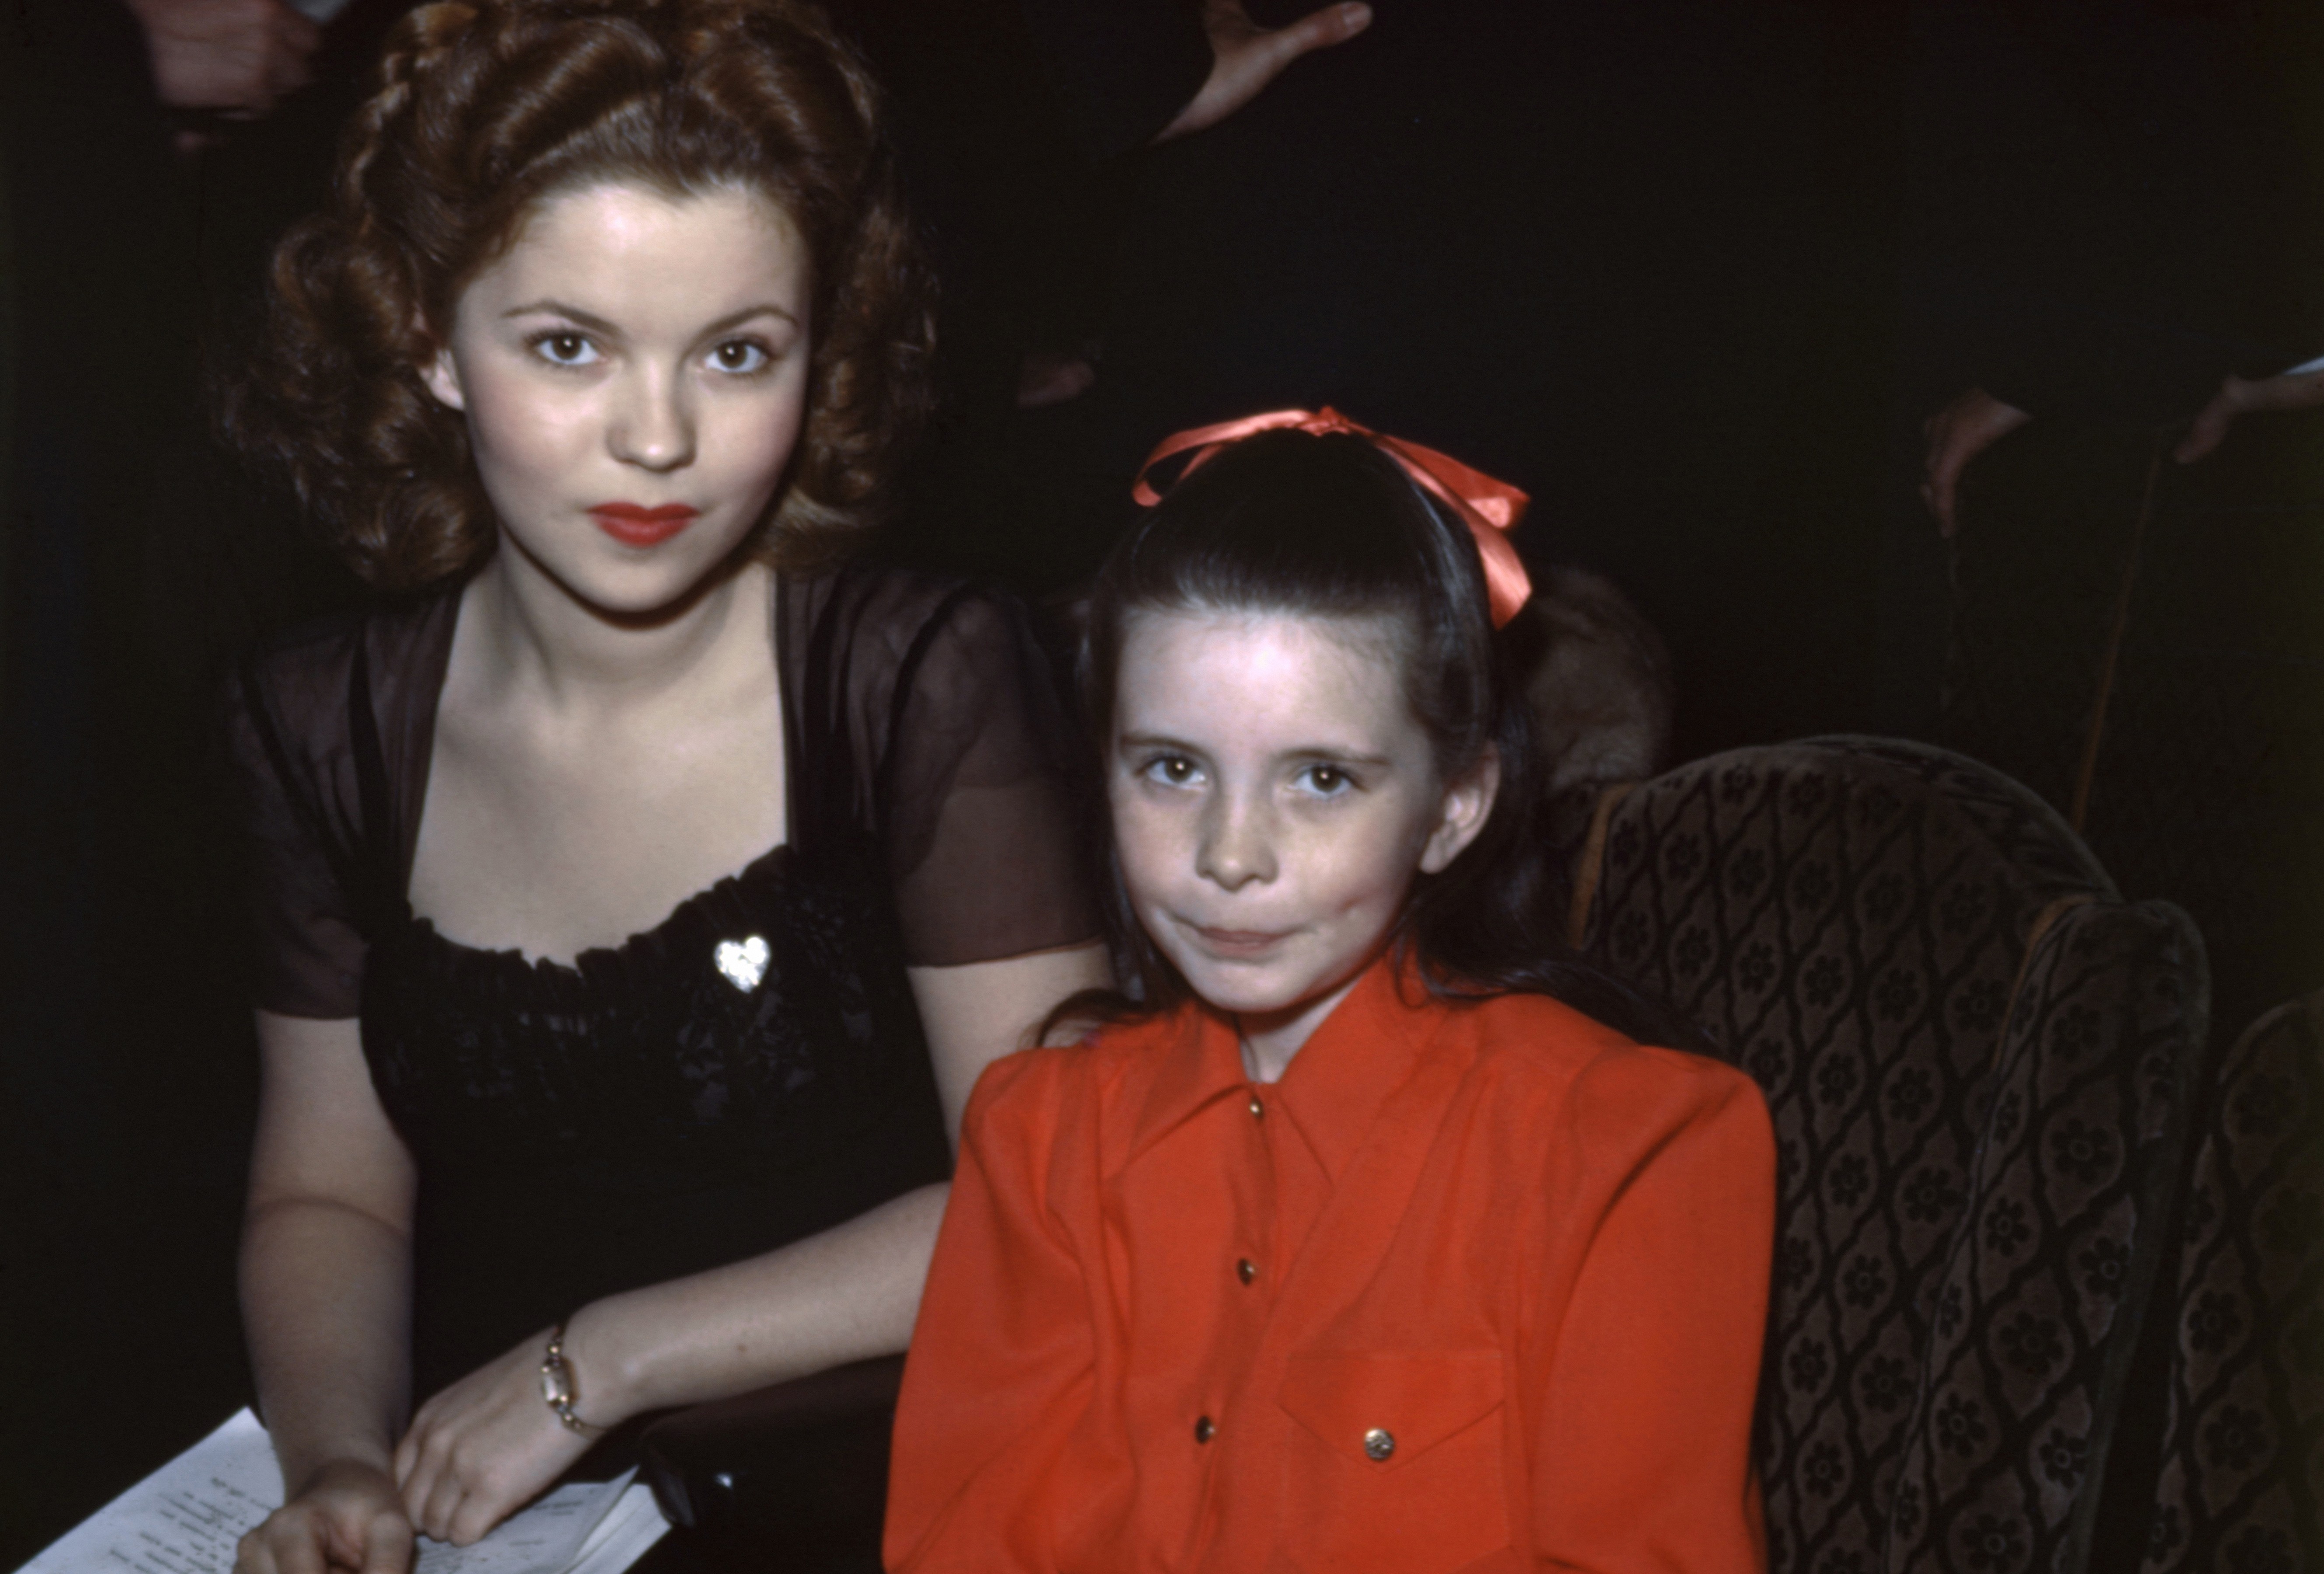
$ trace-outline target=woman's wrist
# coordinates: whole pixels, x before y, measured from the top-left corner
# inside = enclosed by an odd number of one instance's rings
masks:
[[[375,1473],[392,1483],[394,1477],[392,1445],[378,1447],[366,1440],[281,1452],[287,1496],[292,1500],[305,1496],[335,1480],[356,1473]]]
[[[281,1393],[284,1384],[260,1383],[259,1408],[289,1494],[295,1498],[334,1470],[356,1468],[379,1470],[392,1477],[395,1449],[408,1415],[403,1406],[328,1382],[309,1383],[306,1393]]]
[[[561,1336],[550,1336],[560,1345],[570,1412],[590,1433],[617,1426],[647,1407],[637,1398],[635,1365],[622,1336],[622,1321],[614,1298],[590,1302],[574,1311],[560,1327]]]

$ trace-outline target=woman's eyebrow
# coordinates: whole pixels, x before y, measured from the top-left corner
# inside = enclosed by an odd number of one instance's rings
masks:
[[[618,333],[615,325],[602,317],[553,299],[545,299],[512,307],[503,313],[503,320],[528,315],[543,314],[562,316],[584,327],[601,333],[611,335]]]
[[[776,316],[795,328],[798,321],[792,312],[775,303],[764,302],[746,308],[721,318],[707,325],[703,330],[703,337],[717,334],[761,315]]]
[[[512,307],[503,313],[503,319],[535,314],[551,314],[565,317],[580,326],[611,337],[621,332],[613,323],[593,313],[553,299],[545,299]],[[703,328],[697,337],[710,337],[762,315],[775,316],[796,328],[798,320],[793,313],[774,302],[761,302],[725,315]]]

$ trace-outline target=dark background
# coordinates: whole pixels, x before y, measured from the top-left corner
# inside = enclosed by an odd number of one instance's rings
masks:
[[[1890,0],[1517,8],[1443,2],[1434,31],[1405,31],[1386,0],[1375,35],[1300,64],[1238,120],[1154,154],[1094,158],[1070,91],[1036,56],[1012,7],[865,0],[853,13],[899,99],[899,134],[945,278],[946,402],[893,551],[1054,592],[1095,562],[1124,514],[1127,468],[1165,431],[1273,404],[1330,403],[1519,481],[1538,499],[1521,542],[1536,560],[1587,562],[1628,587],[1674,646],[1683,755],[1830,730],[1882,730],[1963,747],[2067,805],[2085,757],[2102,653],[2118,621],[2122,648],[2085,829],[2128,894],[2181,901],[2210,939],[2221,1033],[2324,977],[2324,416],[2250,421],[2203,468],[2166,470],[2123,588],[2161,413],[2061,410],[1979,461],[1958,549],[1941,546],[1917,501],[1917,420],[1974,374],[1951,272],[1928,265],[1950,203],[1986,178],[1958,127],[2006,124],[1932,79],[1932,7]],[[0,1566],[14,1565],[247,1400],[231,1270],[255,1086],[229,851],[217,827],[209,699],[224,664],[253,638],[355,594],[294,516],[217,456],[205,439],[197,360],[248,304],[269,236],[316,197],[361,59],[396,5],[361,2],[334,33],[316,86],[192,161],[173,156],[133,20],[109,0],[0,0]],[[1021,354],[1103,340],[1096,391],[1056,409],[1020,414],[1009,398]],[[2164,187],[2130,184],[2106,231],[2170,253],[2188,222]],[[2306,214],[2313,189],[2277,186],[2277,212]]]

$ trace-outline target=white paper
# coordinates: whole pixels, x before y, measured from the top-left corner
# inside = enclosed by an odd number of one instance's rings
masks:
[[[422,1536],[419,1541],[413,1574],[562,1574],[578,1560],[582,1549],[632,1482],[634,1470],[609,1482],[569,1484],[547,1495],[466,1549]]]
[[[205,1439],[126,1492],[25,1565],[22,1574],[230,1574],[239,1538],[281,1505],[283,1492],[271,1442],[256,1418],[245,1408]],[[467,1549],[420,1538],[414,1574],[620,1574],[669,1528],[650,1492],[631,1472],[611,1482],[570,1484],[531,1505]]]
[[[634,1482],[626,1488],[614,1508],[596,1525],[567,1574],[621,1574],[652,1547],[669,1528],[648,1486]]]

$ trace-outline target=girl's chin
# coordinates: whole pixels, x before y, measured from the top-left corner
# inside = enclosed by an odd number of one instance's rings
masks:
[[[1208,1004],[1219,1009],[1239,1013],[1265,1012],[1284,1009],[1296,1002],[1301,991],[1295,986],[1268,976],[1269,970],[1257,964],[1182,955],[1172,958],[1191,987]]]
[[[1181,959],[1181,969],[1198,995],[1213,1008],[1249,1019],[1288,1019],[1309,1008],[1346,981],[1320,982],[1304,973],[1295,977],[1285,977],[1280,970],[1259,965],[1204,958],[1190,968]]]

